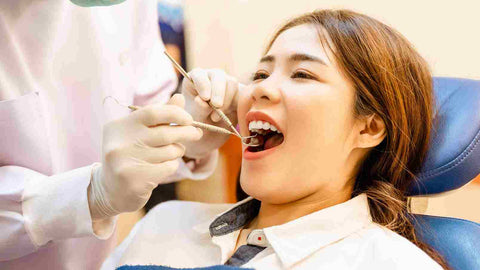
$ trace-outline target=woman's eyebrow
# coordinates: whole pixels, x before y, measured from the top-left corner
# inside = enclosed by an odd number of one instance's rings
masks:
[[[289,57],[289,61],[296,62],[304,61],[317,62],[323,65],[328,66],[326,62],[323,60],[315,56],[307,54],[294,54]]]
[[[328,66],[326,62],[323,60],[315,56],[307,54],[296,53],[296,54],[291,55],[288,60],[291,62],[297,62],[304,61],[317,62],[325,66]],[[260,63],[269,62],[275,62],[275,57],[271,55],[267,55],[263,57],[262,57],[260,61]]]
[[[269,62],[273,62],[275,61],[275,57],[271,55],[267,55],[265,56],[260,59],[260,63]]]

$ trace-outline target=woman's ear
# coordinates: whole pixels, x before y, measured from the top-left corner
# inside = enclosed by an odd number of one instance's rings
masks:
[[[386,135],[386,129],[383,119],[374,113],[364,117],[360,121],[360,130],[358,135],[357,144],[357,148],[372,148],[380,144],[384,139]]]

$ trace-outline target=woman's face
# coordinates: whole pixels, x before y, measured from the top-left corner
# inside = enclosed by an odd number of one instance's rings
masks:
[[[356,135],[359,131],[353,114],[354,88],[342,74],[334,61],[334,57],[322,46],[316,28],[311,25],[300,25],[285,31],[276,39],[270,49],[260,62],[250,84],[239,93],[238,116],[242,136],[248,136],[263,128],[271,129],[264,135],[257,135],[264,146],[255,149],[244,147],[241,176],[241,184],[246,193],[260,200],[276,204],[287,203],[311,196],[316,196],[323,200],[338,194],[351,194],[354,181],[349,181],[355,162],[352,153],[355,148]],[[265,122],[272,124],[282,135],[272,130]]]

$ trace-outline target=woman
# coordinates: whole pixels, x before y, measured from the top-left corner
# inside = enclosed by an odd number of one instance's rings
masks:
[[[389,27],[367,16],[345,10],[323,10],[299,16],[285,24],[273,37],[252,78],[252,82],[232,98],[228,93],[236,88],[227,86],[221,97],[229,102],[238,98],[237,116],[242,136],[257,134],[255,139],[262,146],[244,148],[240,185],[251,197],[235,205],[214,205],[186,202],[173,202],[160,205],[145,217],[105,265],[121,265],[152,264],[181,268],[224,264],[259,269],[438,269],[448,267],[440,256],[417,238],[408,214],[405,192],[415,179],[414,174],[419,171],[427,151],[433,112],[431,75],[424,60],[401,35]],[[192,71],[196,86],[206,92],[205,82],[209,77],[213,86],[217,82],[206,71]],[[193,99],[187,82],[184,89],[192,111],[203,106],[198,98]],[[217,90],[210,86],[212,102]],[[200,142],[208,140],[211,134],[205,134]]]

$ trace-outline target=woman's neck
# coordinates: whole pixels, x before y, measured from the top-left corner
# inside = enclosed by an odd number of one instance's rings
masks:
[[[334,195],[328,191],[328,195],[315,193],[295,201],[290,202],[283,204],[273,204],[262,201],[258,216],[254,219],[248,227],[252,229],[261,229],[277,225],[280,225],[320,210],[334,205],[342,203],[350,199],[352,191],[350,188],[347,190],[341,190]]]

